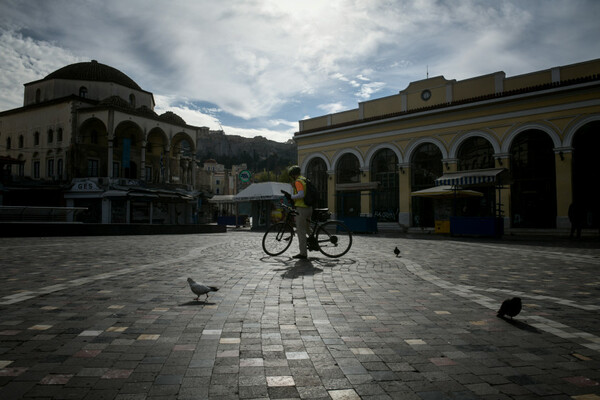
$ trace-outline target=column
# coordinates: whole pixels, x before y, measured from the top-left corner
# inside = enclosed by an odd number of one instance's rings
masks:
[[[327,203],[329,210],[335,218],[336,212],[336,203],[335,188],[336,182],[335,184],[336,179],[335,170],[328,170],[327,173],[328,177],[327,184]]]
[[[410,163],[398,163],[399,175],[399,212],[398,223],[403,226],[408,227],[412,226],[411,220],[412,198],[411,194]]]
[[[497,204],[501,204],[504,218],[504,228],[510,228],[511,224],[511,212],[510,208],[511,202],[511,185],[507,182],[501,182],[503,186],[498,196],[498,190],[496,190],[496,200]],[[510,170],[510,153],[494,153],[495,161],[495,168],[504,168]]]
[[[108,150],[108,164],[107,168],[108,174],[108,178],[113,178],[113,159],[114,135],[114,111],[110,109],[108,115],[107,128]]]
[[[555,153],[556,192],[557,208],[556,227],[559,229],[569,229],[571,225],[568,216],[568,209],[573,200],[572,195],[572,147],[566,147],[564,148],[558,148],[554,149]]]
[[[373,216],[372,213],[372,190],[367,191],[363,190],[364,191],[360,191],[360,197],[361,209],[360,216],[365,216],[369,217]],[[361,183],[366,183],[370,182],[370,176],[368,167],[361,170],[360,177]]]
[[[113,139],[109,137],[108,142],[108,169],[108,178],[112,178],[113,176],[113,156],[114,158],[113,151]]]
[[[141,180],[146,181],[145,161],[146,159],[146,147],[147,143],[145,139],[143,141],[142,139],[141,152],[140,173]]]
[[[443,164],[443,174],[452,173],[457,172],[457,167],[458,159],[454,158],[447,158],[442,160]]]

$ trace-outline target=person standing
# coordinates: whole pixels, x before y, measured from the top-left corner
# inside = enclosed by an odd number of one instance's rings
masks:
[[[301,175],[301,170],[299,166],[296,165],[289,167],[288,172],[289,177],[293,181],[292,185],[293,189],[293,193],[290,197],[294,204],[298,213],[296,217],[296,232],[298,236],[299,246],[299,253],[292,257],[298,259],[307,259],[307,238],[309,226],[309,221],[312,214],[312,207],[305,204],[304,199],[307,189],[306,178]]]
[[[579,204],[574,201],[569,207],[568,212],[568,216],[571,223],[571,227],[570,236],[571,240],[573,238],[575,231],[578,239],[581,237],[581,232],[584,221],[584,213]]]

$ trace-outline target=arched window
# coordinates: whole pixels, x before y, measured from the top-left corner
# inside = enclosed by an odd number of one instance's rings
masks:
[[[395,153],[390,149],[382,149],[375,154],[372,160],[370,169],[371,179],[372,182],[379,182],[379,189],[373,193],[373,207],[375,216],[381,221],[397,221],[399,209],[399,187],[398,164],[398,159]]]
[[[81,86],[79,89],[79,97],[86,98],[87,96],[88,90],[85,86]]]
[[[40,135],[40,134],[37,130],[34,134],[34,145],[37,146],[39,145]]]
[[[513,182],[511,186],[511,203],[512,227],[535,228],[554,228],[556,224],[556,189],[554,145],[550,137],[543,131],[532,129],[520,133],[511,144],[510,153],[511,159],[510,163]]]
[[[57,169],[56,173],[57,175],[57,179],[62,180],[64,169],[63,163],[63,159],[62,158],[57,160]]]
[[[316,207],[327,207],[327,183],[328,177],[325,160],[317,157],[312,159],[309,163],[307,167],[306,173],[306,177],[315,185],[319,192],[319,202]]]
[[[24,146],[24,139],[23,135],[20,135],[18,141],[18,146],[19,148],[23,148]]]
[[[129,95],[129,101],[131,106],[134,107],[136,106],[136,99],[134,94],[133,93]]]
[[[349,153],[342,156],[337,165],[336,170],[337,183],[341,184],[350,183],[360,183],[360,166],[359,161],[355,155]]]
[[[470,137],[461,144],[457,155],[458,161],[458,170],[460,171],[478,169],[495,168],[494,151],[493,147],[489,141],[482,137]]]
[[[411,190],[416,191],[429,188],[435,186],[435,179],[439,178],[443,173],[442,164],[442,154],[439,148],[433,144],[429,143],[423,143],[416,149],[411,158]],[[434,204],[432,198],[416,197],[412,197],[412,217],[414,226],[431,227],[435,226]]]
[[[63,132],[62,128],[58,128],[57,133],[57,142],[62,142],[63,138]]]
[[[11,139],[9,136],[6,140],[6,149],[9,150],[11,149]]]
[[[600,166],[597,159],[597,152],[600,147],[600,121],[593,121],[582,126],[575,134],[573,141],[573,201],[577,203],[577,207],[581,209],[586,217],[585,226],[596,229],[600,228],[600,208],[598,206],[600,195],[600,188],[594,184],[590,184],[590,177],[598,176],[600,172]]]
[[[360,166],[358,158],[353,154],[349,153],[342,156],[338,162],[336,168],[336,180],[338,185],[337,192],[337,202],[336,210],[339,216],[359,216],[361,212],[361,201],[360,191],[352,190],[341,190],[340,184],[359,183],[360,181]]]
[[[50,129],[48,130],[47,139],[47,143],[52,143],[54,139],[54,133],[52,129]]]

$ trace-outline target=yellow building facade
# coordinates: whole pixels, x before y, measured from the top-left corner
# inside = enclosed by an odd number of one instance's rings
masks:
[[[590,61],[509,77],[500,72],[458,81],[439,76],[411,83],[396,95],[359,103],[358,108],[299,121],[299,131],[293,136],[298,146],[298,157],[303,173],[317,183],[329,208],[339,217],[369,217],[407,227],[433,227],[436,221],[455,215],[478,216],[493,215],[502,217],[506,228],[568,228],[570,224],[568,216],[569,207],[573,202],[581,210],[585,227],[599,227],[599,191],[590,179],[600,174],[600,164],[596,162],[600,140],[600,58]],[[419,195],[420,191],[439,185],[450,182],[453,190],[472,189],[483,195],[452,202]],[[454,179],[462,176],[474,177],[470,182]]]

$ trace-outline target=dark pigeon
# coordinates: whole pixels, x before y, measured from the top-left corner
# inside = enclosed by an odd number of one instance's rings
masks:
[[[502,318],[506,315],[510,316],[512,320],[512,318],[519,314],[522,309],[522,305],[520,297],[513,297],[515,298],[505,300],[502,304],[500,308],[497,313],[498,317]]]
[[[197,295],[196,299],[194,300],[198,301],[200,295],[206,295],[206,299],[207,301],[208,297],[209,292],[215,292],[219,290],[217,287],[211,286],[206,286],[202,284],[195,282],[192,278],[188,278],[187,281],[193,293]]]
[[[400,251],[397,246],[396,248],[395,246],[394,253],[396,256],[397,257],[399,256],[400,252]]]

